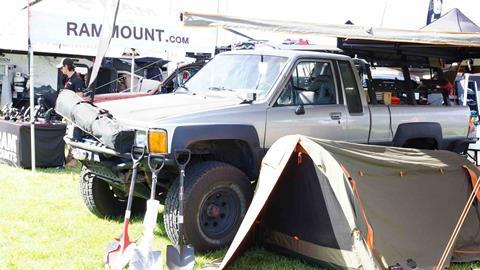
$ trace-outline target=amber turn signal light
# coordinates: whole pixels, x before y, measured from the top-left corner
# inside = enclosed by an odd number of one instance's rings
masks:
[[[150,154],[163,154],[167,153],[167,143],[168,139],[166,130],[153,129],[148,131],[148,150]]]

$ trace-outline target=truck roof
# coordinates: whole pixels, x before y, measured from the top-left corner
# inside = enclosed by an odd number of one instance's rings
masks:
[[[264,54],[262,55],[278,56],[291,58],[306,57],[318,58],[334,60],[348,60],[352,59],[348,56],[338,54],[307,51],[295,50],[277,50],[274,49],[270,50],[239,50],[224,52],[220,54],[234,54],[259,55]]]

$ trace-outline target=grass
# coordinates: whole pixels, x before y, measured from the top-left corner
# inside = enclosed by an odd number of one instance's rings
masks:
[[[98,218],[90,213],[83,204],[79,191],[77,179],[79,168],[57,169],[43,169],[38,171],[36,177],[31,176],[31,171],[0,165],[0,269],[99,269],[103,269],[103,254],[108,243],[121,232],[121,220],[106,220]],[[277,256],[264,250],[260,250],[249,252],[234,265],[232,269],[314,269],[298,261]],[[166,246],[169,242],[162,224],[156,228],[156,247],[161,248],[164,255]],[[215,259],[221,258],[224,254],[224,250],[195,257],[199,267]],[[131,235],[136,238],[142,235],[142,218],[135,218],[131,227]]]
[[[79,193],[77,178],[79,168],[69,168],[64,170],[52,169],[40,170],[34,178],[29,171],[0,165],[0,269],[41,269],[103,269],[103,256],[107,243],[119,234],[121,230],[121,220],[106,220],[95,217],[84,206]],[[297,260],[276,255],[264,250],[253,250],[238,259],[232,268],[237,270],[248,269],[316,269]],[[226,250],[222,250],[196,257],[198,268],[215,259],[221,258]],[[162,224],[156,228],[156,246],[162,249],[163,255],[166,246],[169,242]],[[132,237],[140,237],[142,230],[141,218],[137,218],[133,222],[131,229]],[[480,264],[459,264],[450,269],[460,270],[480,267]]]

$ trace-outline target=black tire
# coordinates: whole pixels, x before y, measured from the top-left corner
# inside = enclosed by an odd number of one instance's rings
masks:
[[[82,198],[84,203],[90,212],[99,217],[104,218],[115,218],[123,216],[126,206],[126,199],[116,197],[107,182],[104,181],[96,177],[87,168],[83,166],[80,173],[79,180],[79,184]],[[144,199],[135,197],[132,206],[132,215],[136,216],[144,214],[146,207],[146,202]]]
[[[184,242],[194,246],[196,251],[203,252],[221,248],[231,243],[245,215],[253,195],[253,190],[248,178],[240,169],[228,164],[215,161],[207,161],[198,163],[187,169],[185,182],[184,203]],[[172,242],[178,243],[178,227],[177,223],[179,182],[177,178],[170,189],[165,200],[164,223],[167,234]],[[211,208],[217,208],[215,216],[209,214]]]

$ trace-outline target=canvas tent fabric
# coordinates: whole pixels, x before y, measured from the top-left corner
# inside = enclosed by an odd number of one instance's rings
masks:
[[[330,269],[384,269],[397,263],[408,269],[406,261],[414,261],[422,269],[432,269],[440,258],[472,189],[472,182],[466,168],[478,176],[480,171],[463,157],[452,152],[374,146],[322,140],[295,135],[282,138],[273,145],[264,158],[254,198],[238,231],[220,266],[222,269],[230,265],[241,252],[251,245],[260,245],[281,253],[304,259]],[[480,259],[480,211],[477,201],[468,214],[467,220],[462,228],[447,265],[452,261],[471,261]]]
[[[425,26],[420,29],[423,31],[432,31],[455,32],[463,32],[465,33],[480,32],[480,27],[478,26],[465,15],[458,9],[454,8],[430,24]]]

